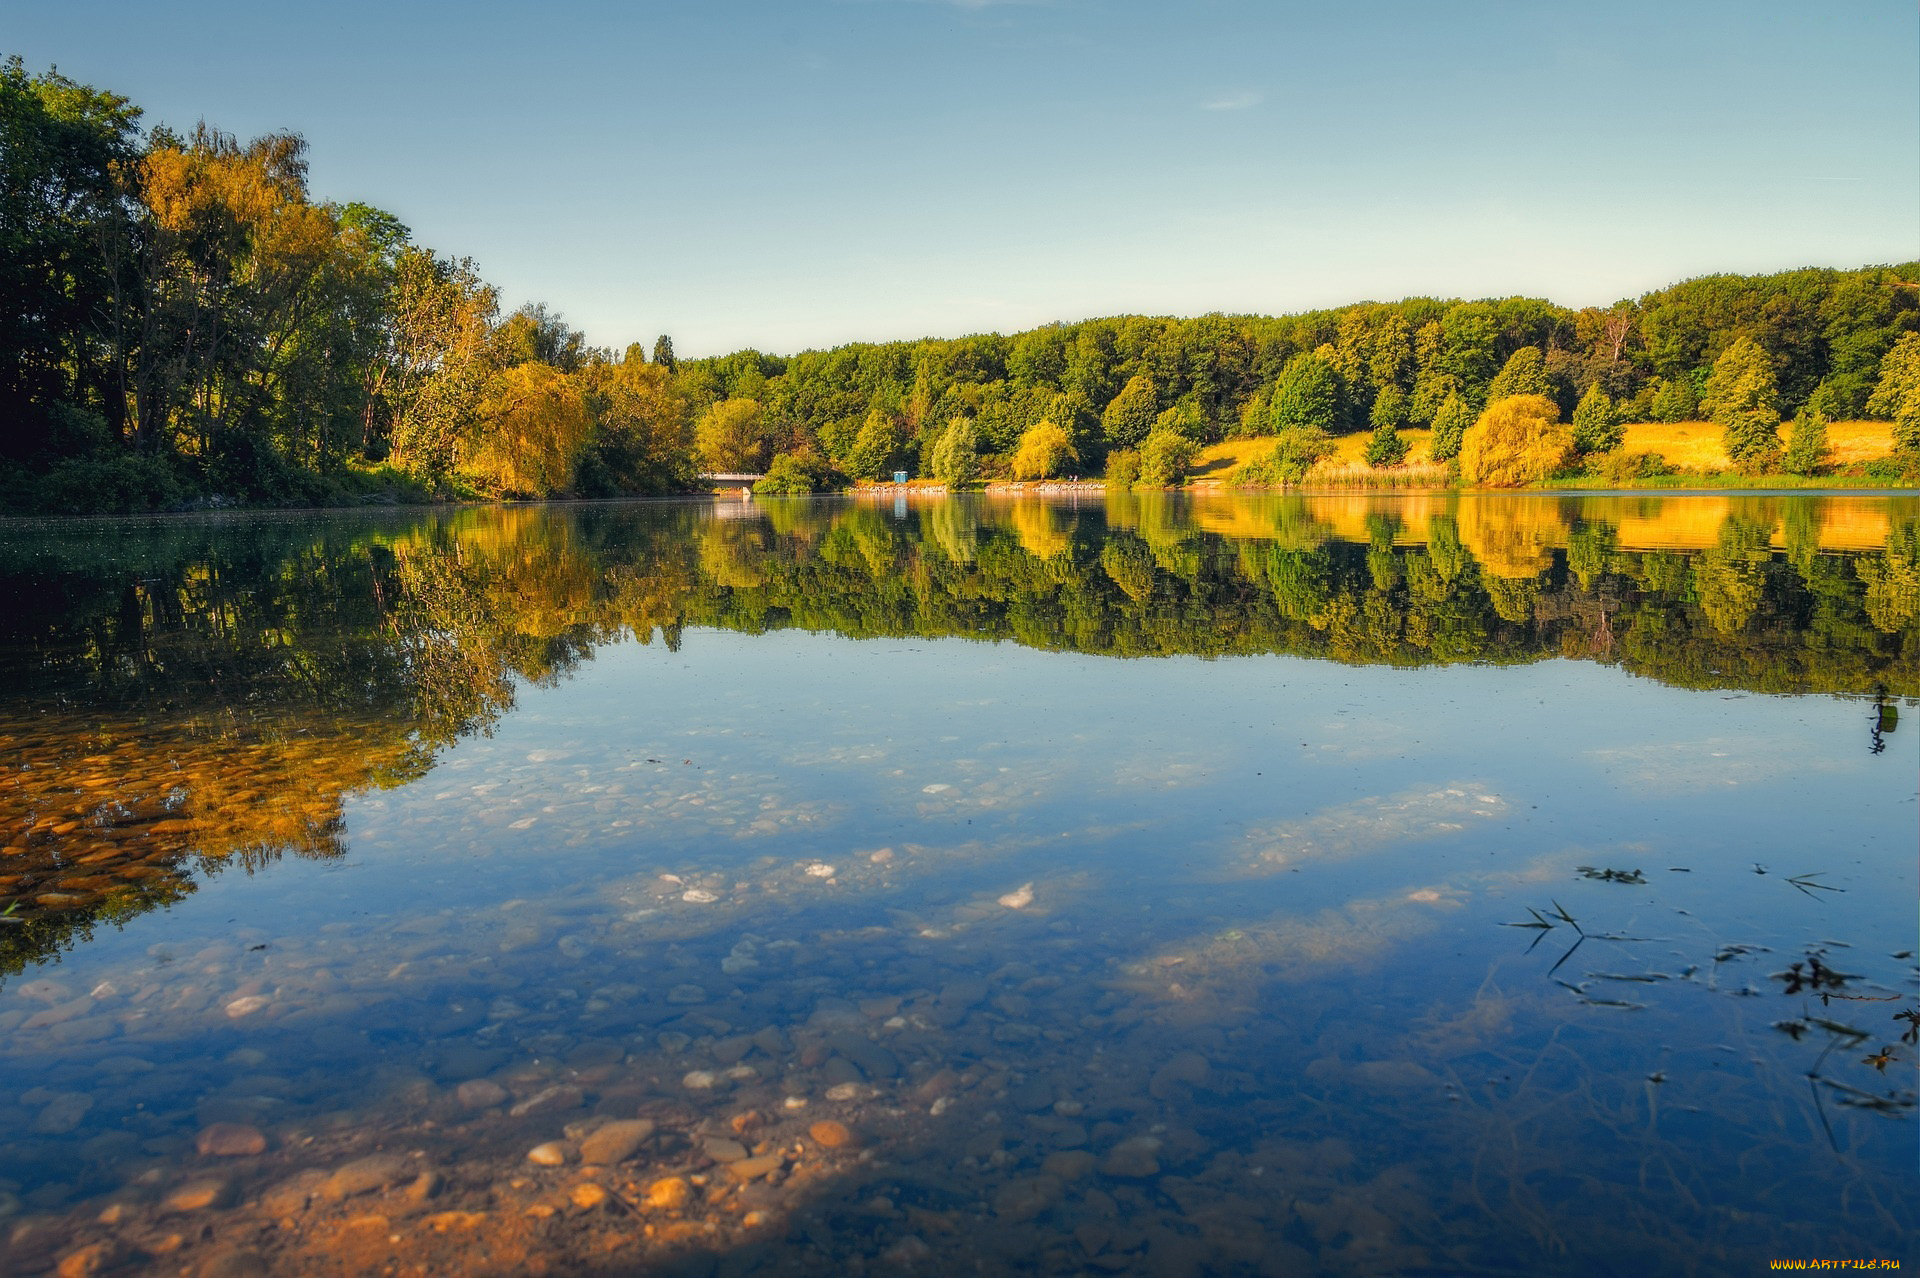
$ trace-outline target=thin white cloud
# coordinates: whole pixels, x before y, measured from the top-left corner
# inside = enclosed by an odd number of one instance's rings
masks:
[[[1264,99],[1264,95],[1254,91],[1244,91],[1208,100],[1199,104],[1200,109],[1211,111],[1233,111],[1249,109],[1261,103]]]

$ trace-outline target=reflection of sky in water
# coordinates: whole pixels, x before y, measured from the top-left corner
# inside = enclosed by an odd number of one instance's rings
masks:
[[[398,520],[392,550],[333,547],[324,579],[202,563],[281,535],[278,565],[308,542],[293,526],[255,526],[136,570],[76,556],[0,650],[8,672],[53,671],[9,702],[4,731],[62,758],[9,776],[34,886],[89,894],[93,935],[0,989],[0,1269],[39,1271],[81,1242],[110,1248],[85,1264],[359,1273],[401,1257],[435,1272],[631,1269],[637,1257],[691,1247],[822,1274],[858,1268],[1148,1273],[1731,1272],[1775,1256],[1898,1255],[1914,1222],[1912,1056],[1892,1012],[1913,1005],[1914,764],[1906,733],[1869,755],[1866,702],[1733,688],[1911,689],[1911,540],[1897,502],[1720,511],[1693,534],[1617,523],[1621,543],[1697,548],[1695,561],[1607,550],[1618,503],[1528,498],[1444,502],[1116,501],[1098,512],[964,502],[902,512],[791,502],[723,522],[673,504]],[[179,902],[115,919],[111,882],[147,884],[195,845],[233,854]],[[943,638],[843,638],[921,630],[1113,651],[1329,653],[1131,660]],[[654,1127],[610,1167],[581,1160],[635,1118]],[[75,818],[102,793],[146,808],[125,828]],[[1796,511],[1857,560],[1805,556]],[[680,645],[604,641],[628,622],[676,631]],[[408,730],[448,743],[413,781],[407,746]],[[1498,585],[1509,541],[1547,577]],[[858,1134],[836,1145],[812,1130],[824,1117]],[[1778,520],[1784,556],[1754,565]]]
[[[930,1164],[994,1197],[995,1220],[1063,1235],[1091,1221],[1114,1250],[1132,1203],[1044,1162],[1065,1150],[1144,1139],[1186,1177],[1154,1201],[1212,1245],[1231,1234],[1181,1194],[1219,1205],[1338,1272],[1488,1262],[1493,1256],[1574,1272],[1611,1247],[1649,1246],[1644,1271],[1685,1270],[1688,1247],[1719,1257],[1798,1253],[1814,1242],[1891,1255],[1913,1217],[1911,1118],[1847,1103],[1908,1090],[1911,1065],[1879,1074],[1860,1059],[1896,1037],[1887,1004],[1785,999],[1770,975],[1822,945],[1852,992],[1912,995],[1913,771],[1910,753],[1867,751],[1859,702],[1682,692],[1581,662],[1520,667],[1353,668],[1292,658],[1117,662],[1005,645],[689,631],[680,650],[626,643],[605,647],[569,680],[524,694],[492,734],[455,745],[424,779],[347,805],[348,858],[216,877],[0,995],[0,1014],[98,1001],[130,1008],[134,1041],[73,1044],[85,1068],[14,1029],[1,1112],[45,1162],[7,1167],[8,1211],[61,1211],[160,1165],[206,1121],[250,1119],[280,1140],[402,1122],[460,1081],[459,1050],[478,1050],[511,1090],[552,1062],[610,1042],[642,1079],[632,1094],[699,1121],[701,1094],[683,1092],[681,1070],[724,1070],[714,1044],[771,1027],[802,1035],[837,999],[882,1003],[886,1018],[845,1015],[894,1043],[911,1078],[944,1065],[1002,1081],[946,1130],[921,1099],[859,1120],[933,1142]],[[1065,1070],[1115,1131],[1080,1114],[1014,1120],[1006,1096],[1027,1075]],[[939,994],[959,977],[1014,970],[971,1035],[943,1020]],[[818,1106],[828,1080],[810,1066],[750,1058]],[[514,1159],[539,1113],[498,1133],[475,1127],[469,1149]],[[1833,1040],[1816,1025],[1801,1038],[1773,1023],[1820,1016],[1873,1037],[1821,1052]],[[1040,1144],[976,1152],[978,1132],[1005,1126]],[[1576,867],[1639,871],[1645,882],[1583,878]],[[1566,910],[1552,931],[1498,927]],[[1212,1063],[1155,1067],[1190,1046]],[[902,1229],[872,1228],[873,1247],[901,1246]],[[1809,1091],[1817,1064],[1846,1088]]]

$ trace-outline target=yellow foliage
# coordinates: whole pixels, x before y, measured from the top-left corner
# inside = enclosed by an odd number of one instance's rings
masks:
[[[751,398],[733,398],[715,404],[702,414],[696,426],[696,444],[702,463],[713,473],[758,472],[766,465],[767,448],[763,430],[761,406]]]
[[[1070,536],[1061,526],[1057,511],[1049,503],[1035,500],[1014,502],[1009,512],[1012,526],[1021,547],[1038,559],[1052,559],[1067,552],[1071,546]]]
[[[483,487],[498,493],[546,497],[567,487],[577,455],[589,436],[591,420],[583,394],[567,375],[544,363],[523,363],[503,370],[489,380],[478,413],[478,422],[462,450],[461,468]]]
[[[1011,462],[1011,472],[1015,479],[1040,479],[1057,475],[1068,461],[1077,461],[1078,457],[1066,432],[1050,420],[1042,420],[1023,434],[1019,448]]]
[[[1459,538],[1489,578],[1524,580],[1537,577],[1549,567],[1553,548],[1565,545],[1569,524],[1564,503],[1551,497],[1485,497],[1458,503],[1456,515]]]
[[[1464,435],[1459,456],[1462,480],[1471,487],[1518,487],[1544,479],[1564,464],[1572,451],[1572,428],[1560,422],[1558,406],[1542,395],[1509,396],[1491,404]]]

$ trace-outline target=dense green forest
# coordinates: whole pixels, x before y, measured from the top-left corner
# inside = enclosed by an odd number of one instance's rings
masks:
[[[774,470],[769,486],[794,492],[899,470],[951,480],[1102,472],[1177,481],[1192,448],[1231,437],[1279,434],[1294,441],[1265,477],[1284,481],[1327,435],[1372,430],[1369,458],[1390,465],[1405,454],[1400,428],[1433,426],[1435,461],[1452,460],[1492,403],[1529,396],[1527,412],[1505,414],[1518,460],[1466,444],[1467,481],[1522,482],[1617,453],[1622,421],[1716,419],[1737,467],[1819,473],[1826,421],[1889,418],[1906,467],[1920,451],[1920,264],[1698,278],[1609,306],[1572,310],[1533,298],[1371,302],[1289,316],[1116,317],[1050,325],[1018,334],[856,344],[784,357],[753,351],[676,361],[670,340],[603,350],[540,304],[507,313],[472,261],[419,245],[397,217],[365,204],[321,199],[308,189],[304,141],[282,133],[243,143],[210,127],[141,129],[141,110],[122,96],[28,69],[15,57],[0,73],[0,508],[19,511],[166,508],[228,501],[299,504],[369,495],[598,496],[683,490],[700,470]]]

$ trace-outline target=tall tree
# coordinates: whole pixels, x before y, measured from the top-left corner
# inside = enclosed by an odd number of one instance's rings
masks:
[[[970,419],[957,416],[949,422],[933,452],[931,460],[933,475],[948,484],[956,486],[970,482],[977,476],[979,467],[977,434]]]
[[[1811,476],[1819,473],[1829,461],[1830,453],[1828,442],[1828,419],[1810,404],[1802,408],[1792,420],[1782,464],[1787,473],[1802,476]]]
[[[1552,385],[1546,371],[1542,351],[1536,346],[1522,346],[1513,352],[1499,373],[1488,386],[1486,401],[1490,404],[1512,395],[1534,395],[1552,397]]]
[[[652,362],[663,367],[670,373],[677,371],[678,363],[675,357],[672,340],[669,335],[663,334],[657,337],[653,347]]]
[[[1878,384],[1868,403],[1868,411],[1892,420],[1896,448],[1905,453],[1920,454],[1920,334],[1910,333],[1904,335],[1882,359]]]
[[[1573,416],[1573,440],[1575,449],[1582,453],[1607,452],[1619,447],[1624,439],[1624,429],[1612,400],[1596,380],[1581,398]]]
[[[0,64],[0,421],[0,455],[26,456],[47,445],[56,403],[98,410],[116,436],[124,420],[123,365],[133,341],[117,268],[135,247],[140,110],[120,96],[77,84],[53,71],[30,78],[17,55]]]
[[[1317,351],[1298,355],[1287,363],[1275,388],[1271,419],[1275,433],[1301,429],[1331,431],[1337,423],[1339,412],[1339,386],[1331,363]]]
[[[1130,378],[1120,392],[1107,405],[1102,416],[1102,426],[1106,444],[1109,449],[1135,448],[1144,441],[1158,415],[1158,396],[1153,380],[1143,375],[1137,375]]]
[[[1433,419],[1430,455],[1434,461],[1448,461],[1458,455],[1465,433],[1474,423],[1474,414],[1464,398],[1456,393],[1448,396]]]
[[[1730,345],[1715,363],[1709,382],[1707,398],[1712,407],[1713,419],[1721,426],[1724,450],[1734,465],[1746,468],[1763,466],[1776,458],[1779,447],[1779,395],[1772,359],[1753,339],[1743,336]]]

